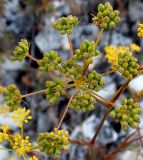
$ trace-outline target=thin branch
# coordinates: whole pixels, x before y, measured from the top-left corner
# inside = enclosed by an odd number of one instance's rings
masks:
[[[89,142],[93,145],[102,127],[104,123],[104,122],[106,119],[110,111],[111,110],[107,109],[101,121],[101,122],[98,127],[91,141]]]
[[[79,140],[73,140],[69,138],[69,141],[74,144],[83,145],[91,146],[91,143],[89,141]]]
[[[27,57],[31,59],[36,62],[39,62],[37,61],[39,60],[34,57],[28,54]]]
[[[143,139],[143,135],[141,136],[140,136],[131,140],[130,141],[125,144],[128,145],[137,141],[141,139]]]
[[[128,142],[127,141],[134,135],[135,135],[136,132],[134,132],[126,138],[114,151],[104,157],[104,160],[112,160],[116,155],[118,153],[124,148],[128,146],[128,145],[137,141],[143,138],[143,136],[140,136],[131,140]]]
[[[112,107],[116,107],[116,105],[110,101],[106,100],[105,98],[90,90],[89,89],[89,94],[91,94],[96,100],[98,102],[105,106],[107,108],[109,108],[110,104]]]
[[[69,44],[70,48],[70,52],[69,59],[71,59],[73,55],[73,48],[70,37],[70,34],[67,34]]]
[[[104,73],[100,74],[103,76],[105,76],[105,75],[113,73],[117,71],[118,70],[112,70],[108,71]]]
[[[45,90],[41,90],[39,91],[33,92],[28,94],[22,95],[21,98],[24,98],[35,95],[36,94],[45,93],[47,91]]]
[[[102,36],[104,29],[101,29],[96,40],[95,45],[95,49],[99,43],[100,40]]]
[[[131,80],[129,80],[125,82],[117,91],[111,99],[110,101],[114,103],[118,98],[121,94],[121,93],[125,92],[124,91],[127,87],[130,81]]]
[[[81,79],[83,79],[84,75],[85,75],[88,68],[89,64],[86,59],[85,61],[84,59],[83,71],[82,69],[81,75]],[[96,40],[95,45],[95,50],[97,46],[98,45],[104,30],[105,29],[101,29]]]
[[[94,136],[93,137],[91,141],[91,142],[93,145],[95,141],[97,136],[98,136],[99,133],[107,117],[110,112],[110,110],[109,109],[107,110],[106,111],[100,124],[99,125],[99,126],[96,131]],[[126,88],[128,85],[130,81],[126,81],[117,91],[113,97],[111,98],[110,102],[114,103],[118,98],[121,94]],[[113,106],[109,104],[108,108],[110,108]]]
[[[58,124],[57,129],[59,130],[60,127],[67,112],[73,98],[75,94],[74,92],[70,99],[62,115]]]

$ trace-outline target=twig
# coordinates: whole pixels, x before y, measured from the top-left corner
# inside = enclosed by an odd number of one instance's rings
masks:
[[[100,74],[103,76],[108,75],[106,74],[110,74],[116,72],[116,70],[112,70],[108,71],[104,73]]]
[[[91,143],[89,141],[79,140],[73,140],[69,138],[69,141],[72,143],[80,145],[84,145],[91,146]]]
[[[102,120],[100,124],[99,125],[99,126],[96,131],[94,136],[93,137],[91,141],[91,142],[93,145],[95,141],[97,136],[98,136],[98,134],[100,131],[107,117],[110,112],[110,110],[109,109],[107,110],[106,111]],[[126,81],[117,91],[113,97],[111,98],[110,102],[114,103],[118,98],[120,95],[125,89],[128,85],[130,81]],[[113,106],[109,104],[108,108],[110,108]]]
[[[39,60],[34,57],[28,54],[27,57],[31,59],[36,62],[39,62],[37,61]]]
[[[21,98],[25,98],[36,94],[45,93],[47,91],[45,90],[42,90],[34,92],[28,94],[22,95]]]
[[[91,141],[89,142],[93,145],[102,127],[104,123],[104,122],[106,119],[110,111],[111,110],[107,109],[101,121],[101,122],[98,127]]]
[[[136,131],[134,132],[127,137],[126,138],[114,151],[104,157],[104,160],[112,160],[115,156],[115,155],[121,151],[122,149],[126,147],[130,144],[143,138],[143,136],[140,136],[131,140],[128,142],[129,139],[134,135],[135,135]]]
[[[73,55],[73,47],[71,41],[70,36],[71,35],[67,34],[68,40],[70,47],[70,52],[69,59],[71,59]]]
[[[83,71],[82,69],[81,76],[81,78],[82,80],[88,68],[89,64],[86,59],[85,61],[84,59]],[[95,50],[100,40],[103,33],[104,29],[101,29],[96,40],[95,45]]]
[[[131,80],[129,80],[125,82],[118,90],[111,99],[110,101],[114,103],[118,98],[121,94],[123,91],[124,93],[124,91],[128,85],[130,81]]]
[[[58,124],[57,129],[59,130],[60,127],[65,116],[67,112],[73,98],[75,94],[74,92],[70,99],[62,115]]]

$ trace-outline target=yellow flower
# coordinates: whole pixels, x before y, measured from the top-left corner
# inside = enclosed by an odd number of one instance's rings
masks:
[[[143,24],[139,24],[137,30],[138,34],[137,32],[138,37],[142,38],[143,36]]]
[[[121,54],[125,53],[129,52],[129,50],[130,52],[129,47],[124,46],[120,46],[116,49],[119,49],[117,50],[118,54],[123,53]]]
[[[114,67],[115,69],[115,67],[118,63],[118,56],[117,47],[112,45],[105,47],[105,51],[106,53],[105,57],[111,65],[113,69]]]
[[[0,85],[0,93],[5,93],[6,91],[6,87],[4,87]]]
[[[0,127],[3,131],[3,133],[7,133],[7,132],[9,129],[9,125],[7,124],[5,125]]]
[[[135,44],[131,44],[129,45],[132,51],[139,52],[141,51],[140,45],[139,47],[138,45],[134,43]]]
[[[12,117],[14,121],[14,122],[18,122],[18,125],[21,129],[23,127],[23,123],[28,123],[30,119],[31,121],[32,117],[33,116],[29,116],[30,112],[30,110],[26,110],[25,108],[21,109],[23,108],[21,108],[17,109],[15,112],[14,110],[14,115]]]
[[[14,139],[14,143],[13,148],[18,155],[23,156],[27,154],[27,152],[30,152],[31,151],[31,147],[32,145],[29,141],[29,136],[26,136],[25,139],[23,138],[22,137],[20,134],[15,134],[14,137],[15,135]]]
[[[15,158],[11,158],[10,160],[15,160]]]
[[[0,128],[1,128],[3,132],[0,132],[0,142],[2,142],[4,140],[9,140],[9,135],[7,133],[8,129],[9,131],[9,126],[7,125],[2,126]]]
[[[27,160],[37,160],[39,159],[35,156],[31,157]]]
[[[0,143],[4,140],[8,140],[9,138],[8,134],[0,132]]]

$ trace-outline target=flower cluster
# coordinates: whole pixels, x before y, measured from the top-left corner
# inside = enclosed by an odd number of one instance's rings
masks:
[[[20,108],[15,111],[14,111],[12,116],[11,116],[14,121],[14,122],[18,122],[19,127],[21,128],[21,134],[16,133],[14,134],[10,134],[8,133],[9,127],[7,124],[3,126],[0,127],[0,130],[1,128],[2,132],[0,132],[0,142],[2,142],[4,140],[8,141],[10,144],[12,148],[11,150],[16,153],[19,157],[19,158],[24,157],[28,154],[27,153],[31,152],[32,150],[32,145],[29,141],[29,136],[26,136],[24,139],[23,123],[28,123],[28,121],[33,117],[29,116],[30,110],[22,109],[21,110]],[[33,160],[39,160],[34,158]],[[14,160],[14,158],[10,158],[13,160]]]
[[[58,130],[56,128],[54,132],[50,132],[40,133],[38,136],[37,140],[41,151],[46,153],[47,155],[51,155],[55,158],[59,157],[60,156],[62,151],[67,151],[68,149],[69,140],[68,139],[68,132],[63,130]]]
[[[0,94],[3,93],[7,92],[6,91],[6,87],[4,87],[0,85]]]
[[[138,33],[137,32],[138,37],[141,37],[139,38],[143,37],[143,24],[139,24],[137,29]]]
[[[21,39],[21,40],[18,44],[18,46],[16,46],[15,51],[14,49],[12,60],[17,61],[22,61],[25,57],[29,55],[29,46],[30,48],[29,42],[25,39]]]
[[[129,79],[129,80],[133,78],[133,77],[138,75],[138,68],[139,66],[137,62],[137,58],[134,57],[131,52],[127,51],[127,52],[120,53],[118,56],[118,69],[120,73],[121,73],[124,78]]]
[[[39,159],[35,156],[31,156],[33,157],[28,158],[28,160],[37,160]],[[17,160],[15,158],[11,158],[10,160]]]
[[[141,51],[141,47],[134,43],[129,45],[130,49],[134,52],[135,51],[136,52],[140,52]]]
[[[111,45],[104,48],[105,49],[105,53],[106,53],[105,57],[111,65],[111,68],[114,69],[117,67],[118,63],[118,51],[116,46]]]
[[[63,74],[68,78],[74,77],[75,79],[79,79],[80,78],[80,74],[82,70],[81,66],[75,63],[75,61],[71,60],[67,61],[65,61],[61,63],[61,68],[60,66],[59,71]]]
[[[87,77],[85,80],[86,84],[87,82],[87,87],[90,89],[97,91],[99,91],[101,88],[102,87],[104,86],[104,81],[102,79],[102,75],[97,73],[96,71],[92,71]]]
[[[70,15],[68,17],[64,17],[60,18],[55,22],[53,23],[53,27],[60,32],[60,34],[64,35],[65,34],[71,34],[73,29],[77,24],[78,22],[78,18],[74,16]]]
[[[140,123],[140,116],[139,116],[141,112],[141,110],[138,104],[133,101],[133,99],[122,99],[121,103],[121,107],[115,107],[113,111],[110,112],[110,116],[113,118],[116,118],[117,122],[119,121],[122,127],[122,129],[127,130],[129,126],[133,128],[135,128],[139,125],[137,124]]]
[[[9,136],[7,132],[8,132],[9,128],[9,126],[7,125],[3,125],[5,126],[1,126],[0,129],[3,131],[1,132],[0,133],[0,143],[4,141],[2,140],[9,140]]]
[[[47,81],[46,84],[47,89],[46,90],[46,96],[50,103],[54,103],[59,97],[59,96],[67,94],[66,93],[66,92],[64,88],[64,82],[59,79],[55,79],[54,83],[53,81]]]
[[[31,151],[31,147],[32,145],[29,141],[29,136],[26,136],[25,139],[19,134],[15,134],[14,140],[13,144],[14,142],[13,148],[18,155],[23,156],[27,154],[27,153]]]
[[[29,160],[37,160],[39,159],[35,156],[33,156],[28,159]]]
[[[93,104],[94,102],[95,104],[95,100],[90,94],[83,92],[78,92],[74,97],[70,105],[70,108],[73,109],[78,110],[82,110],[84,112],[90,110],[94,110],[95,108]]]
[[[12,112],[16,110],[20,105],[21,101],[21,94],[19,90],[16,86],[17,85],[11,84],[7,86],[5,94],[5,102],[6,100],[8,107],[9,105],[9,111]]]
[[[15,111],[14,112],[12,116],[12,117],[14,121],[14,122],[18,123],[18,125],[21,129],[23,127],[23,123],[28,123],[30,119],[31,121],[32,117],[33,116],[28,115],[30,114],[30,110],[26,110],[25,108],[20,108]]]
[[[120,16],[119,18],[120,12],[117,10],[113,10],[113,9],[110,3],[108,2],[104,3],[106,4],[99,4],[98,7],[98,11],[97,16],[94,16],[93,19],[93,23],[100,27],[100,28],[105,29],[114,28],[116,25],[116,23],[120,22]]]
[[[53,51],[47,52],[44,53],[44,57],[40,60],[38,60],[39,68],[40,70],[45,71],[51,71],[56,70],[59,64],[61,63],[62,59],[59,57],[57,52],[52,50]]]
[[[92,63],[92,57],[96,56],[100,54],[100,52],[95,49],[96,44],[95,43],[94,41],[85,40],[85,41],[81,44],[79,49],[75,50],[75,55],[74,53],[73,59],[76,60],[84,59],[88,60],[89,63]]]

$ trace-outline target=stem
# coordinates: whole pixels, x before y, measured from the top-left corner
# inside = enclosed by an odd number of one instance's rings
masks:
[[[143,134],[142,136],[140,136],[131,140],[130,141],[125,144],[128,145],[139,140],[143,138]]]
[[[101,121],[101,122],[98,127],[91,141],[89,142],[93,145],[102,127],[104,123],[104,122],[106,119],[110,111],[111,110],[107,109]]]
[[[101,29],[96,40],[95,45],[95,50],[100,40],[103,33],[104,29]]]
[[[102,76],[104,76],[108,74],[110,74],[116,72],[116,70],[112,70],[108,71],[104,73],[102,73]]]
[[[14,150],[13,149],[1,148],[0,149],[0,150],[4,150],[14,152]]]
[[[128,85],[130,81],[129,80],[125,82],[117,91],[111,99],[110,102],[114,103],[118,98],[121,94],[126,88]],[[107,117],[110,112],[110,111],[111,110],[107,109],[99,126],[97,129],[97,131],[96,131],[94,136],[91,141],[91,142],[93,145],[95,141],[97,136],[101,129]],[[110,103],[109,106],[106,108],[111,108],[112,107]]]
[[[114,151],[109,154],[105,156],[104,160],[112,160],[115,156],[115,155],[121,151],[122,149],[126,147],[130,144],[143,138],[143,136],[140,136],[131,140],[128,142],[127,142],[134,134],[135,136],[136,131],[134,132],[128,136],[126,138]]]
[[[89,64],[87,61],[88,60],[84,60],[83,71],[82,69],[81,78],[82,80],[88,68]],[[101,29],[96,40],[95,45],[95,50],[100,40],[103,33],[104,29]]]
[[[39,149],[39,146],[35,146],[31,147],[32,150],[37,149]]]
[[[47,91],[45,90],[41,90],[39,91],[33,92],[28,94],[22,95],[21,99],[22,98],[25,98],[36,94],[45,93]]]
[[[70,50],[69,59],[71,59],[73,55],[73,48],[70,37],[70,34],[67,34],[69,45],[70,46]]]
[[[89,94],[95,98],[97,102],[103,105],[107,108],[109,108],[109,104],[114,107],[116,107],[116,105],[109,101],[104,98],[91,90],[90,90],[86,88],[85,88],[88,92]]]
[[[73,98],[75,94],[74,92],[70,99],[62,115],[62,117],[61,117],[57,127],[58,131],[60,127],[67,112]]]
[[[125,82],[117,91],[111,99],[111,103],[112,101],[114,103],[118,98],[121,94],[126,88],[128,85],[130,81],[131,80],[129,80]]]
[[[89,141],[77,140],[73,140],[69,138],[69,141],[74,144],[83,145],[91,146],[91,143]]]
[[[39,62],[37,61],[39,60],[34,57],[28,54],[27,57],[31,59],[36,62]]]
[[[23,125],[22,123],[21,131],[22,139],[24,136],[24,130]]]

